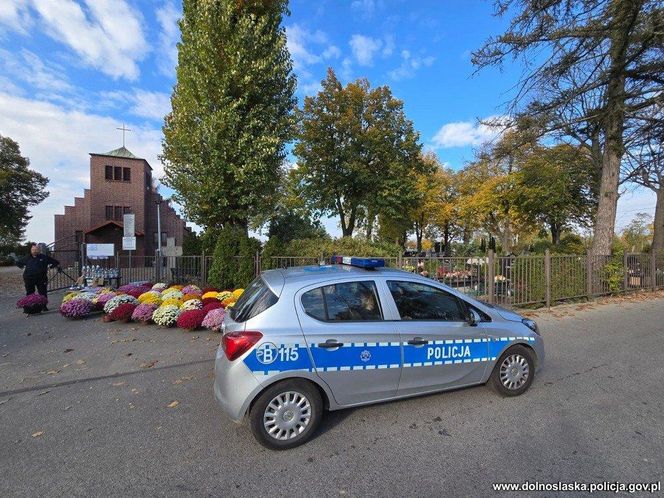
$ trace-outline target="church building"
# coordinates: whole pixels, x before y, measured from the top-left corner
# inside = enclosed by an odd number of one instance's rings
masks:
[[[84,197],[75,197],[73,206],[65,206],[63,214],[55,214],[55,250],[76,249],[80,243],[114,243],[116,251],[122,254],[123,214],[134,213],[135,220],[136,251],[132,251],[135,256],[154,256],[157,248],[157,209],[160,208],[162,247],[166,246],[167,238],[175,238],[175,245],[182,245],[184,237],[191,232],[184,222],[167,202],[162,202],[162,198],[153,186],[152,167],[145,159],[137,157],[124,146],[106,153],[90,153],[90,188],[84,190]]]

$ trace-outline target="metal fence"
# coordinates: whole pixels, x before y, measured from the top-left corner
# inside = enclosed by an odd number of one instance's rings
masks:
[[[511,307],[544,305],[548,306],[561,301],[595,297],[641,290],[655,290],[664,287],[664,253],[657,255],[648,253],[628,254],[617,256],[562,255],[547,253],[543,255],[497,256],[490,252],[486,255],[466,257],[402,257],[384,258],[387,266],[419,274],[443,283],[464,293],[489,302]],[[117,285],[137,281],[161,281],[175,283],[194,283],[204,286],[211,280],[212,256],[202,256],[154,257],[117,256],[103,261],[103,267],[120,269]],[[258,253],[246,264],[253,265],[255,276],[263,270],[326,263],[330,260],[323,255],[316,257],[277,256],[263,259]],[[48,289],[71,285],[72,278],[80,274],[79,264],[75,262],[65,269],[64,275],[53,275]]]

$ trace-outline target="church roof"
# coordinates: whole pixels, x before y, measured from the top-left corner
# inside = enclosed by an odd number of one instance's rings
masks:
[[[136,156],[124,146],[118,148],[108,152],[100,155],[119,157],[135,159],[141,159]]]

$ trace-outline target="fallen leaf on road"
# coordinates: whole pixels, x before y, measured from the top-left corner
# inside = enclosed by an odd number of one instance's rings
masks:
[[[139,390],[138,392],[138,389],[134,388],[130,391],[134,394],[138,394]]]
[[[64,350],[64,354],[65,353],[73,352],[75,350],[71,348],[68,348]]]
[[[44,433],[44,431],[39,431],[32,434],[33,439],[34,438],[36,438],[42,436]]]
[[[11,399],[12,398],[6,398],[8,399],[0,400],[0,405],[4,404],[5,403]]]
[[[84,365],[86,362],[83,360],[77,360],[75,363],[78,365]]]
[[[64,409],[64,411],[68,411],[71,407],[72,406],[66,406]]]
[[[178,406],[179,405],[179,401],[175,401],[171,402],[168,406],[170,408],[174,408]]]
[[[50,392],[50,390],[46,390],[41,392],[37,395],[39,396],[44,395]]]
[[[152,361],[145,363],[141,364],[140,367],[141,368],[151,368],[159,361],[157,360],[152,360]]]
[[[48,371],[47,372],[48,375],[53,375],[59,373],[59,370],[50,370]]]
[[[117,383],[112,383],[113,388],[114,387],[117,387],[125,385],[125,382],[115,382]]]
[[[6,357],[10,354],[8,353],[4,353],[6,354],[2,354],[2,357]]]

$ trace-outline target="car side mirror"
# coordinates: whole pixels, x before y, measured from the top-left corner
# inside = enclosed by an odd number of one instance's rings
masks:
[[[480,315],[473,309],[469,309],[468,312],[467,321],[470,327],[471,326],[477,326],[480,321],[482,320]]]

